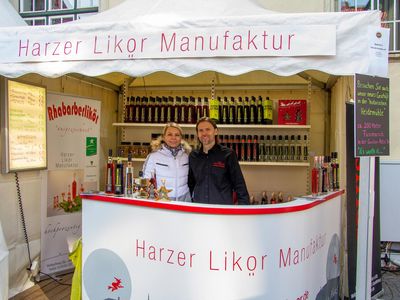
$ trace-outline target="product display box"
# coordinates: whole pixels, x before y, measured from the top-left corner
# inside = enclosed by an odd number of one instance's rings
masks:
[[[278,100],[278,125],[307,125],[307,100],[299,100],[293,99],[295,100]]]

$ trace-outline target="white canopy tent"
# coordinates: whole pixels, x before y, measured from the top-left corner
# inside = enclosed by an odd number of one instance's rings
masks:
[[[316,70],[335,75],[351,75],[355,73],[367,73],[370,66],[370,60],[368,40],[368,25],[380,26],[379,12],[375,11],[348,13],[312,13],[290,14],[273,13],[264,9],[253,0],[244,1],[240,0],[231,1],[225,0],[215,1],[155,0],[151,1],[139,0],[128,0],[117,6],[106,11],[79,21],[62,25],[40,27],[10,28],[1,31],[0,46],[0,74],[9,77],[17,77],[30,73],[35,73],[52,78],[71,73],[77,73],[88,76],[98,76],[111,73],[121,73],[134,77],[144,76],[159,71],[163,71],[180,76],[186,77],[205,71],[214,71],[229,75],[237,75],[256,70],[262,70],[283,76],[288,76],[307,70]],[[232,36],[237,29],[260,28],[277,28],[282,27],[295,29],[302,26],[319,26],[332,24],[335,29],[335,55],[299,55],[293,56],[269,54],[249,57],[242,53],[240,57],[225,57],[197,54],[197,57],[186,57],[180,58],[178,54],[161,59],[157,58],[147,58],[131,59],[125,56],[118,59],[114,57],[97,59],[92,55],[86,55],[84,60],[74,59],[61,61],[59,57],[49,58],[39,54],[35,57],[11,59],[17,51],[18,42],[31,37],[31,44],[35,37],[57,36],[61,40],[71,36],[84,40],[88,35],[95,34],[104,36],[125,33],[145,34],[170,33],[180,30],[197,33],[212,31],[220,28],[228,30]],[[318,39],[318,27],[315,31],[310,32]],[[15,52],[10,56],[6,49]],[[314,44],[320,44],[322,40],[316,40]]]
[[[377,11],[346,13],[314,13],[286,14],[276,13],[266,10],[254,0],[223,0],[213,1],[195,0],[191,1],[181,0],[127,0],[121,4],[104,12],[75,22],[62,25],[39,27],[20,26],[25,24],[7,1],[0,1],[0,26],[10,26],[6,28],[0,28],[0,75],[13,78],[33,73],[52,78],[70,74],[100,79],[115,86],[121,86],[127,76],[135,78],[159,73],[161,78],[171,79],[170,74],[183,77],[187,77],[208,71],[212,71],[231,76],[246,74],[253,71],[263,71],[282,76],[289,76],[300,74],[299,81],[311,75],[324,85],[329,81],[329,75],[352,75],[356,73],[368,73],[373,60],[370,56],[368,26],[380,27],[380,17]],[[146,57],[134,59],[125,57],[121,58],[97,59],[87,54],[85,59],[69,59],[65,60],[46,57],[15,58],[19,41],[40,36],[43,43],[47,42],[46,37],[58,36],[59,40],[73,36],[84,40],[87,36],[95,34],[106,36],[115,34],[144,33],[154,35],[164,32],[170,33],[182,30],[195,33],[208,32],[222,28],[232,30],[247,28],[276,28],[282,26],[293,28],[321,25],[333,26],[335,34],[335,53],[328,55],[285,55],[277,56],[265,55],[240,57],[207,55],[195,57]],[[15,13],[16,18],[11,17]]]

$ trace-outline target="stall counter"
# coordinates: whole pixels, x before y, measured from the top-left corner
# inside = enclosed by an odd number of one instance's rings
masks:
[[[338,296],[340,268],[339,250],[340,244],[341,197],[344,191],[337,191],[316,199],[299,198],[291,202],[271,205],[241,206],[210,205],[179,202],[165,202],[92,194],[82,195],[83,201],[82,227],[83,242],[82,299],[227,299],[334,299]]]

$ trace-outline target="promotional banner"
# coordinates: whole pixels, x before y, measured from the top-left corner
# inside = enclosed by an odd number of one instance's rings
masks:
[[[81,236],[81,219],[82,201],[80,195],[83,191],[92,190],[98,190],[99,184],[99,152],[100,130],[100,113],[101,105],[100,101],[59,94],[48,94],[47,105],[48,159],[48,170],[43,179],[41,253],[41,273],[54,273],[72,268],[72,264],[68,257],[69,252],[68,245]]]
[[[166,203],[149,200],[139,200],[93,195],[84,195],[82,277],[82,299],[225,299],[338,299],[340,268],[340,206],[341,192],[337,192],[326,200],[308,200],[302,199],[268,208],[264,206],[218,206],[173,202]]]
[[[137,30],[133,24],[128,22],[118,24],[125,29],[116,29],[111,26],[104,28],[104,24],[84,24],[84,28],[79,24],[72,24],[67,27],[54,26],[0,29],[1,36],[0,45],[0,62],[29,62],[124,59],[196,57],[215,57],[222,56],[227,57],[250,56],[331,56],[336,54],[336,25],[305,25],[229,26],[212,28],[162,29],[155,31]]]

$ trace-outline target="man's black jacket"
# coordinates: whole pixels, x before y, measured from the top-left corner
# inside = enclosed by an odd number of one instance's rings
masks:
[[[244,205],[249,203],[249,195],[247,189],[235,152],[229,148],[216,144],[205,154],[202,149],[192,151],[189,157],[189,173],[188,184],[192,196],[193,202],[199,203],[220,204],[234,204],[233,199],[233,192],[236,192],[238,203]]]

